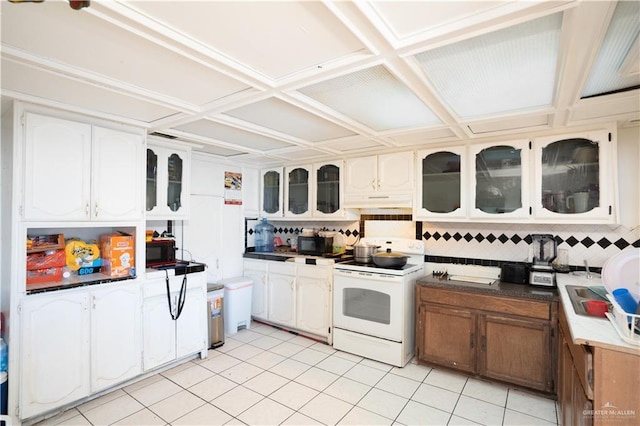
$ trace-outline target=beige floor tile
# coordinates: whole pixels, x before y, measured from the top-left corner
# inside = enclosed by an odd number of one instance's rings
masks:
[[[175,372],[168,372],[163,375],[173,382],[184,388],[187,388],[212,376],[215,374],[211,370],[196,364],[191,364],[188,368]]]
[[[236,383],[241,384],[263,372],[264,370],[260,368],[250,364],[246,363],[242,363],[228,369],[220,373],[220,376],[224,377]]]
[[[352,405],[325,394],[319,394],[299,410],[299,412],[320,422],[329,425],[336,424],[348,412],[354,407]]]
[[[328,386],[338,379],[339,376],[330,372],[322,370],[318,368],[312,367],[293,380],[304,385],[312,388],[316,390],[321,391],[325,390]]]
[[[397,418],[397,422],[408,425],[436,425],[438,426],[447,424],[451,414],[423,404],[413,401],[409,401],[405,407],[402,410]]]
[[[205,404],[206,402],[188,391],[184,390],[170,397],[156,403],[148,407],[151,410],[160,417],[169,423],[170,423],[199,407]]]
[[[247,360],[247,362],[258,367],[265,369],[269,369],[286,359],[285,357],[269,351],[265,351]]]
[[[322,392],[341,400],[342,400],[354,405],[358,403],[363,398],[365,394],[371,390],[370,386],[355,381],[344,377],[340,377]]]
[[[146,386],[130,392],[130,395],[142,404],[147,407],[173,395],[179,393],[182,389],[181,387],[163,376],[160,376],[161,380],[152,383]]]
[[[85,412],[82,413],[93,425],[100,425],[111,424],[123,419],[143,409],[145,407],[130,396],[125,394],[125,395],[100,405]]]
[[[290,382],[270,395],[269,398],[274,400],[294,410],[298,410],[312,399],[320,393],[313,389],[298,383]]]
[[[147,408],[145,408],[113,424],[115,426],[162,426],[168,423]]]
[[[231,415],[236,416],[263,399],[262,395],[255,392],[242,386],[238,386],[233,389],[218,397],[210,402],[216,407]]]
[[[172,426],[190,426],[201,425],[206,426],[223,425],[233,419],[230,415],[210,404],[206,404],[201,406],[172,422]]]
[[[216,375],[205,380],[189,388],[188,390],[205,401],[209,402],[237,386],[237,383],[218,375]]]
[[[408,399],[374,388],[369,392],[358,402],[357,406],[390,419],[395,419],[406,405],[408,401]]]
[[[278,425],[291,416],[294,412],[293,410],[277,402],[270,399],[263,399],[239,415],[238,419],[249,425]]]
[[[418,388],[420,386],[420,382],[410,379],[392,374],[388,374],[382,378],[375,386],[377,388],[405,398],[410,398]]]
[[[471,420],[478,423],[488,425],[497,424],[501,424],[503,420],[505,409],[502,407],[462,395],[459,399],[454,410],[453,414],[460,417]]]
[[[363,409],[359,407],[353,407],[338,423],[338,425],[360,425],[365,426],[372,425],[370,426],[379,425],[392,425],[393,420],[384,417],[369,411]]]
[[[268,370],[274,373],[289,379],[293,379],[297,377],[310,368],[310,366],[301,362],[290,359],[285,359],[285,360],[271,368]]]
[[[121,388],[112,392],[106,394],[97,398],[91,400],[76,407],[81,413],[86,413],[86,412],[111,401],[126,395],[126,394]]]
[[[225,370],[241,363],[241,361],[233,357],[229,356],[225,354],[221,354],[221,355],[210,360],[208,360],[198,365],[216,373],[219,373]]]
[[[268,396],[275,391],[289,382],[290,380],[275,374],[268,371],[265,371],[245,382],[243,385],[244,386],[264,396]]]

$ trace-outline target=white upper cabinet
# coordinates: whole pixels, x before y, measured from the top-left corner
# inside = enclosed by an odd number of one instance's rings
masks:
[[[536,220],[547,222],[596,223],[617,223],[617,213],[614,205],[617,173],[613,161],[615,150],[615,133],[610,130],[597,131],[540,138],[534,139],[535,179],[533,205],[533,213]]]
[[[345,160],[345,196],[344,201],[345,207],[408,207],[412,205],[414,186],[414,151],[404,152],[349,159]]]
[[[243,167],[242,170],[242,195],[243,201],[242,208],[245,217],[256,218],[260,215],[260,174],[258,170],[253,168]]]
[[[313,211],[312,215],[317,218],[340,218],[345,217],[343,187],[342,183],[343,161],[335,161],[317,164],[314,164],[313,170],[313,182],[315,190],[313,194],[315,196],[313,202]]]
[[[529,196],[530,181],[529,140],[520,140],[493,144],[473,145],[469,146],[469,155],[471,171],[469,175],[470,184],[469,189],[470,195],[469,206],[471,218],[494,220],[497,219],[501,221],[507,218],[528,219],[530,215],[530,205]]]
[[[136,220],[142,217],[141,201],[142,155],[144,140],[141,135],[114,130],[68,120],[29,113],[25,113],[25,178],[23,219],[28,220],[77,221],[96,220]]]
[[[284,217],[309,218],[312,214],[312,191],[313,187],[312,178],[312,165],[285,167],[285,185],[284,200],[285,208]]]
[[[277,167],[270,169],[262,170],[260,186],[262,195],[260,213],[262,217],[283,217],[283,167]]]
[[[455,146],[453,147],[418,151],[416,164],[417,176],[416,200],[414,204],[414,217],[419,220],[427,219],[459,220],[467,217],[467,161],[466,150],[464,146]]]
[[[183,146],[158,145],[150,143],[147,149],[146,174],[146,217],[150,219],[187,219],[189,212],[191,149]]]

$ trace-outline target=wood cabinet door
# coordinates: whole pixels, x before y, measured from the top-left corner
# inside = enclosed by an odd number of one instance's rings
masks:
[[[512,383],[547,392],[553,391],[552,370],[550,326],[548,322],[530,319],[522,319],[491,314],[484,314],[479,316],[480,349],[479,354],[478,373],[486,377]]]
[[[94,126],[93,131],[93,151],[91,216],[91,220],[135,220],[142,217],[142,182],[143,150],[144,140],[140,135]]]
[[[91,125],[29,113],[27,113],[25,127],[25,143],[24,220],[89,220],[90,214],[91,168]]]
[[[425,303],[419,306],[418,313],[418,342],[419,360],[454,368],[462,371],[475,372],[476,362],[476,314],[466,310]]]
[[[72,294],[47,296],[34,298],[26,297],[22,306],[22,346],[21,351],[20,414],[21,418],[27,418],[60,407],[89,395],[89,365],[90,349],[89,342],[90,324],[88,306],[88,295],[74,293]]]
[[[563,425],[572,425],[572,410],[573,372],[573,365],[570,350],[564,336],[561,335],[559,351],[558,374],[557,395],[560,412],[560,423]]]
[[[140,374],[142,370],[142,329],[141,298],[139,286],[135,284],[127,284],[108,289],[95,291],[91,295],[91,392],[97,392]]]

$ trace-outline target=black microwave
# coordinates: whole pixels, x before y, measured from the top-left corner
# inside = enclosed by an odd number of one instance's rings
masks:
[[[170,265],[176,263],[176,254],[175,241],[168,239],[164,240],[153,240],[146,243],[146,267],[154,267]]]
[[[298,253],[305,255],[321,256],[324,254],[331,254],[333,250],[333,237],[308,236],[298,236],[297,241],[297,249]]]

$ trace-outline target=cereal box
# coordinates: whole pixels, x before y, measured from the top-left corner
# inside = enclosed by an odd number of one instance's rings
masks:
[[[126,234],[106,234],[101,236],[102,273],[112,277],[116,277],[135,276],[135,265],[134,258],[135,248],[134,237]]]

